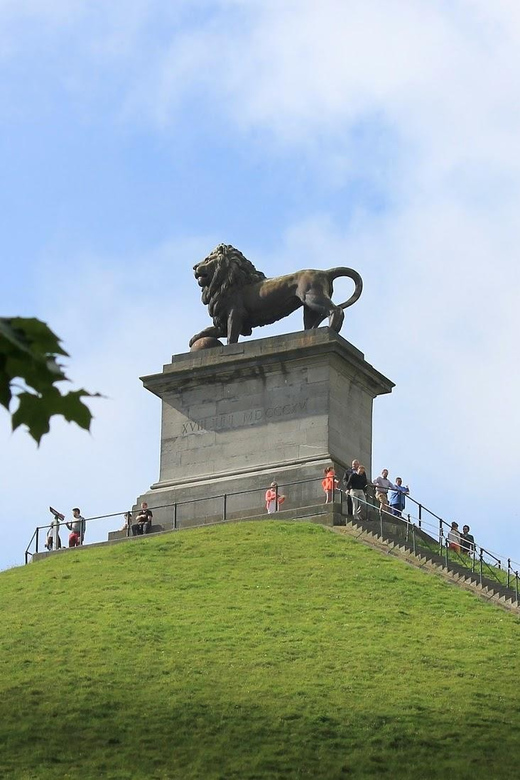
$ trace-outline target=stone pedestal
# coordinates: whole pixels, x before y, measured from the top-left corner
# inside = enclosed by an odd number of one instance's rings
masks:
[[[370,475],[372,442],[372,402],[377,395],[391,392],[393,383],[366,362],[362,353],[336,333],[326,328],[306,331],[173,356],[171,363],[164,366],[162,373],[142,378],[144,386],[162,399],[161,458],[159,480],[138,501],[146,500],[154,512],[154,521],[171,528],[174,514],[171,504],[177,503],[176,518],[178,526],[219,519],[225,509],[228,517],[250,516],[256,511],[261,515],[265,513],[263,498],[266,489],[274,479],[287,497],[283,509],[291,509],[316,504],[324,499],[321,484],[324,466],[334,464],[340,477],[355,456],[364,464]]]

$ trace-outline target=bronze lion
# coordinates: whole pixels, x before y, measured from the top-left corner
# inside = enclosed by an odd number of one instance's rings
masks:
[[[363,285],[361,277],[354,269],[340,267],[324,270],[304,270],[278,277],[268,278],[231,245],[219,244],[204,260],[194,266],[195,277],[202,290],[202,301],[207,307],[214,324],[192,337],[190,347],[200,339],[226,337],[228,344],[236,343],[240,335],[247,336],[251,334],[254,327],[272,324],[303,306],[304,329],[317,328],[325,318],[329,317],[329,327],[339,333],[344,319],[344,309],[355,303],[360,297]],[[348,300],[338,305],[332,303],[333,281],[339,277],[349,277],[355,282],[355,290]]]

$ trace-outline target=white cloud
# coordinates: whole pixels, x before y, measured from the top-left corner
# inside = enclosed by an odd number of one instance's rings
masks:
[[[238,144],[254,137],[256,154],[283,165],[284,157],[298,157],[324,188],[336,193],[358,180],[377,189],[384,203],[379,211],[358,204],[341,219],[310,199],[306,213],[288,216],[276,256],[258,245],[253,261],[267,273],[310,265],[352,265],[365,277],[365,295],[346,318],[345,336],[366,352],[367,360],[399,383],[392,397],[376,401],[375,466],[397,467],[434,509],[471,514],[478,532],[504,543],[510,539],[516,513],[508,494],[489,500],[489,470],[498,461],[496,479],[514,483],[520,374],[514,358],[519,322],[518,228],[520,115],[517,110],[517,86],[520,75],[520,6],[512,2],[384,2],[380,0],[263,2],[219,2],[199,4],[191,17],[184,2],[168,15],[155,3],[112,4],[60,3],[2,3],[0,14],[19,30],[29,21],[44,19],[46,35],[65,36],[73,27],[81,54],[67,72],[72,89],[92,102],[117,84],[114,111],[131,123],[167,134],[180,115],[211,124],[215,133],[226,132]],[[143,271],[134,257],[129,275],[122,276],[114,259],[76,258],[73,272],[59,282],[60,311],[47,310],[72,353],[75,380],[109,394],[114,401],[97,401],[98,417],[88,444],[64,427],[48,446],[56,465],[60,449],[79,451],[79,470],[91,484],[99,484],[92,463],[108,474],[117,452],[129,474],[120,493],[109,478],[97,492],[103,508],[143,489],[144,463],[149,475],[145,482],[155,479],[147,445],[157,448],[157,408],[136,383],[138,373],[158,370],[171,332],[171,351],[180,351],[205,314],[182,302],[183,327],[164,290],[172,280],[164,248],[143,259]],[[69,461],[64,475],[46,470],[36,490],[40,507],[45,487],[53,482],[70,486],[70,503],[81,486]],[[222,236],[190,243],[183,255],[197,259]],[[30,474],[37,471],[25,444],[15,443],[15,456],[31,460]],[[23,490],[24,473],[12,484]],[[182,267],[184,290],[190,271]]]

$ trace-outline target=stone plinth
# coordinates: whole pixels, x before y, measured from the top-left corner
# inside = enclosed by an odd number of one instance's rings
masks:
[[[362,353],[336,333],[326,328],[257,340],[174,356],[162,373],[142,378],[144,386],[162,399],[161,458],[159,480],[139,500],[146,500],[154,511],[154,520],[168,527],[174,519],[171,508],[160,509],[161,505],[201,499],[196,505],[178,507],[177,519],[180,526],[220,515],[225,501],[229,516],[250,515],[253,509],[263,512],[263,493],[273,479],[288,496],[284,509],[315,504],[322,499],[321,480],[324,467],[333,463],[341,475],[353,458],[358,457],[370,473],[372,445],[372,402],[377,395],[391,392],[393,383],[366,362]],[[242,490],[242,496],[230,495]],[[300,483],[282,487],[284,483]]]

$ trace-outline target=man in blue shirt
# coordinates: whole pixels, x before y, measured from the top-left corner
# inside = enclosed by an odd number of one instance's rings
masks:
[[[405,494],[409,493],[409,487],[402,485],[402,477],[396,477],[395,482],[395,489],[389,492],[389,501],[392,512],[396,517],[401,517],[405,507]]]

